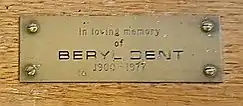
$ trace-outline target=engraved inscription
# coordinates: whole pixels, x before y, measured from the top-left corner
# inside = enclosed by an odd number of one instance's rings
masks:
[[[167,61],[174,60],[172,61],[180,60],[181,57],[185,50],[181,49],[176,49],[172,48],[169,50],[151,50],[153,49],[145,50],[139,50],[139,48],[135,48],[127,51],[123,51],[123,53],[127,54],[129,58],[124,58],[124,56],[117,55],[116,49],[107,50],[103,50],[92,48],[91,48],[87,50],[78,50],[78,47],[77,50],[60,50],[58,53],[60,61],[61,60],[71,61],[74,60],[85,61],[94,60],[98,61],[94,64],[93,71],[114,71],[118,69],[119,68],[124,68],[124,70],[129,71],[141,71],[145,70],[146,62],[140,62],[143,61],[158,61],[162,60]],[[84,28],[78,28],[79,36],[101,36],[99,37],[105,36],[109,36],[117,38],[116,39],[113,44],[110,44],[115,48],[119,49],[120,48],[124,48],[125,45],[126,47],[126,41],[122,36],[130,37],[137,36],[152,37],[156,37],[160,36],[160,31],[162,29],[156,28],[135,28],[131,26],[127,27],[129,28],[120,29],[122,28],[88,28],[90,29]],[[122,66],[121,64],[113,63],[107,63],[99,62],[101,60],[106,60],[121,61],[123,62]],[[136,64],[132,62],[137,61]],[[163,38],[158,38],[161,39]]]

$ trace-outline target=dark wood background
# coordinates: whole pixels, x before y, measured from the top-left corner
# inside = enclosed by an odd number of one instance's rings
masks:
[[[182,106],[186,105],[195,106],[243,106],[243,20],[243,0],[0,0],[0,106],[39,106],[43,105],[52,106],[71,106],[75,105],[110,106]],[[224,83],[213,84],[209,83],[204,84],[196,83],[191,84],[189,83],[19,83],[18,68],[19,48],[19,18],[21,14],[35,14],[47,16],[51,15],[72,16],[77,16],[90,15],[101,16],[110,15],[114,16],[119,15],[142,15],[161,14],[165,12],[192,13],[202,13],[219,14],[221,17],[222,32],[223,34],[224,52],[223,56],[224,64],[225,79]]]

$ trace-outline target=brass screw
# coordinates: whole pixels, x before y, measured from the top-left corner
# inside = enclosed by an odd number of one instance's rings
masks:
[[[218,71],[218,68],[215,66],[211,64],[209,64],[205,66],[203,72],[205,76],[210,77],[215,77]]]
[[[32,23],[29,23],[26,27],[28,33],[33,33],[31,34],[36,33],[39,31],[40,25],[39,24],[35,22],[30,22]]]
[[[25,67],[25,72],[26,72],[28,76],[35,76],[39,66],[41,65],[36,65],[30,64]]]
[[[201,30],[204,32],[210,32],[214,29],[215,25],[214,25],[213,21],[212,21],[208,19],[207,19],[203,21],[202,20],[201,26]]]

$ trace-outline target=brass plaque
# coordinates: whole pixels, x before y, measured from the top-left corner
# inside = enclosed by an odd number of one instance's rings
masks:
[[[222,82],[223,71],[222,66],[221,34],[220,29],[219,16],[198,14],[199,15],[184,15],[139,16],[83,16],[79,17],[63,16],[21,16],[20,21],[20,81],[23,82]]]

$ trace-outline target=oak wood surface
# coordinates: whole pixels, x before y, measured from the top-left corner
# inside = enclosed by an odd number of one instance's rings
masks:
[[[243,20],[243,0],[0,0],[0,106],[40,106],[44,105],[49,106],[66,106],[81,105],[104,106],[182,106],[186,105],[191,106],[243,106]],[[224,52],[223,56],[224,64],[225,79],[224,83],[218,83],[214,84],[208,83],[128,83],[20,83],[18,75],[19,33],[19,18],[21,14],[35,14],[47,16],[51,15],[72,16],[94,15],[99,16],[110,15],[114,16],[119,15],[143,15],[160,14],[165,12],[188,13],[204,13],[217,14],[221,16],[221,20],[224,48]]]

